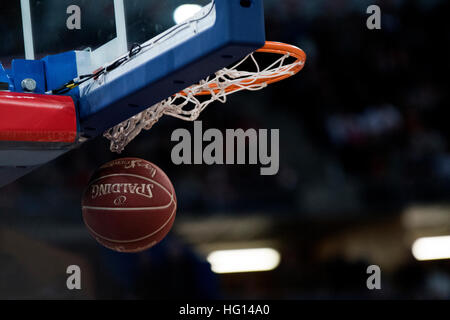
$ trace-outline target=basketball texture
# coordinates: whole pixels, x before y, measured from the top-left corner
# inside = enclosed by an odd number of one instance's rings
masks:
[[[148,249],[162,240],[168,233],[172,227],[176,215],[177,203],[175,192],[171,182],[167,176],[159,167],[148,161],[136,158],[124,158],[109,162],[99,168],[92,177],[82,199],[82,209],[84,222],[92,236],[100,243],[106,247],[119,252],[138,252]]]

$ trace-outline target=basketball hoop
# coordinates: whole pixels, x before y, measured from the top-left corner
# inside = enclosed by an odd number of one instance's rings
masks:
[[[203,110],[214,101],[225,103],[228,95],[245,90],[255,91],[263,89],[270,84],[284,80],[298,73],[303,69],[306,59],[306,54],[300,49],[292,45],[276,42],[266,42],[265,46],[251,54],[232,67],[223,69],[197,84],[189,87],[123,122],[105,132],[103,136],[111,141],[110,148],[112,152],[121,153],[128,144],[139,135],[142,130],[150,130],[153,126],[162,116],[166,115],[189,121],[196,121]],[[274,54],[278,57],[267,67],[262,68],[256,58],[255,53]],[[251,71],[239,70],[245,68],[248,63],[252,64],[255,70]]]

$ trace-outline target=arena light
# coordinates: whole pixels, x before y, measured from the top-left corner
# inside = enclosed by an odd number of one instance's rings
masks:
[[[440,236],[438,237],[426,237],[417,239],[414,243],[412,247],[412,252],[415,258],[420,261],[446,259],[450,259],[450,236]]]
[[[226,273],[254,272],[261,271],[269,271],[277,268],[280,262],[280,253],[272,248],[258,248],[256,249],[248,249],[226,250],[213,251],[208,255],[207,259],[211,266],[212,271],[219,274]]]
[[[182,23],[192,17],[202,9],[203,8],[199,5],[193,4],[185,4],[180,6],[174,11],[173,18],[176,24]]]

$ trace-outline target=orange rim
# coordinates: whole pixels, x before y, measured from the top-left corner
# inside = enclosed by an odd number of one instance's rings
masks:
[[[227,93],[231,93],[235,91],[242,90],[243,87],[250,87],[264,84],[269,85],[286,79],[298,73],[303,69],[306,58],[305,52],[299,48],[295,46],[279,42],[267,41],[264,47],[255,51],[259,53],[270,53],[282,55],[288,55],[298,60],[292,64],[298,65],[294,67],[290,64],[283,67],[280,75],[278,77],[274,74],[270,76],[262,76],[256,79],[242,79],[239,85],[234,84],[227,87],[224,91]],[[215,95],[222,90],[216,89],[218,84],[211,84],[210,87],[213,90],[205,90],[196,94],[197,96],[204,95],[211,95],[212,91]],[[288,69],[291,71],[287,74],[282,72],[282,71]],[[183,91],[181,94],[186,95]],[[303,63],[297,64],[299,61]]]

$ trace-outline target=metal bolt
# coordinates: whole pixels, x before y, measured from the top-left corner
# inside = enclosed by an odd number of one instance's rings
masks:
[[[33,92],[36,90],[37,86],[37,84],[35,80],[30,78],[26,78],[28,79],[24,79],[21,83],[22,88],[24,91]]]

